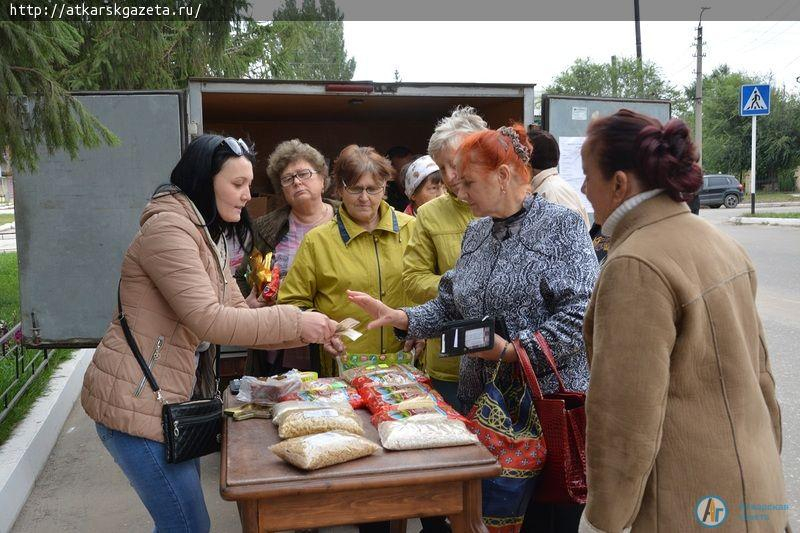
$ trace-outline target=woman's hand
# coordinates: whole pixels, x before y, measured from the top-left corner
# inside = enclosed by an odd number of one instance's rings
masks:
[[[275,301],[268,302],[264,301],[256,291],[255,285],[245,300],[250,308],[259,308],[270,305],[274,305]]]
[[[346,354],[346,349],[343,342],[338,336],[333,336],[329,342],[323,345],[323,349],[330,354],[335,357],[340,357]]]
[[[300,340],[305,343],[312,344],[324,344],[328,343],[334,338],[337,325],[337,323],[329,318],[324,314],[312,311],[303,311],[300,318],[301,326],[301,331]]]
[[[479,352],[474,352],[467,355],[469,355],[488,360],[496,361],[501,359],[501,353],[503,362],[516,362],[518,359],[516,351],[512,343],[495,333],[494,338],[494,344],[492,348],[488,350]]]
[[[410,352],[412,351],[418,361],[424,352],[426,344],[426,339],[416,339],[410,338],[405,341],[403,348],[404,352]]]
[[[404,311],[393,309],[376,299],[365,293],[347,290],[347,295],[349,300],[364,309],[374,320],[367,325],[367,329],[373,329],[385,326],[393,327],[402,330],[408,330],[408,317]]]

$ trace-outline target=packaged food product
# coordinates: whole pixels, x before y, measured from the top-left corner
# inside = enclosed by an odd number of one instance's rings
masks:
[[[296,392],[282,397],[280,401],[299,400],[308,401],[318,403],[333,403],[348,402],[354,410],[363,407],[363,400],[359,394],[355,389],[349,387],[345,389],[326,389],[302,391]]]
[[[434,413],[419,414],[404,420],[383,422],[378,425],[378,431],[383,447],[390,450],[405,450],[435,448],[473,444],[479,442],[477,436],[468,430],[463,421]]]
[[[356,367],[404,364],[414,367],[416,357],[414,353],[402,351],[393,353],[375,354],[346,354],[336,359],[340,377],[344,375],[346,371]]]
[[[370,455],[380,449],[379,445],[363,437],[350,433],[338,431],[331,431],[323,433],[287,439],[268,448],[285,461],[301,469],[311,470],[342,463]]]
[[[282,423],[285,417],[296,412],[319,410],[323,408],[329,408],[334,409],[339,413],[345,415],[349,415],[353,413],[353,409],[348,402],[335,402],[325,403],[297,400],[285,401],[278,403],[272,407],[272,420],[275,425]]]
[[[441,396],[427,385],[422,383],[415,383],[407,385],[391,386],[376,386],[363,388],[363,398],[366,406],[373,414],[387,408],[408,409],[432,407],[444,401]]]
[[[300,372],[293,370],[284,374],[267,378],[258,378],[250,376],[244,376],[240,381],[240,389],[236,400],[247,403],[256,403],[262,405],[271,405],[278,402],[280,398],[301,389],[301,381]]]
[[[446,403],[440,403],[433,407],[429,407],[410,409],[397,409],[387,408],[373,414],[371,421],[374,426],[378,427],[381,423],[389,421],[401,421],[408,420],[413,418],[419,420],[437,417],[458,420],[466,423],[466,418]]]
[[[319,409],[298,411],[285,415],[278,425],[278,436],[283,439],[330,431],[339,430],[359,435],[363,435],[361,424],[355,413],[341,414],[337,409],[322,405]]]
[[[430,380],[426,375],[410,365],[402,364],[386,365],[385,364],[357,367],[347,370],[342,377],[358,390],[365,387],[380,386],[398,386],[414,384],[418,382],[427,384]]]

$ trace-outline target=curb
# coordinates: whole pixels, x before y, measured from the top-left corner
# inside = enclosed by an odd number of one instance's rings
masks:
[[[757,201],[756,203],[756,207],[792,207],[796,206],[800,207],[800,200],[796,201],[772,202],[767,202],[761,203]],[[742,201],[739,205],[739,207],[749,207],[750,205],[749,199],[746,201]]]
[[[9,532],[25,503],[60,434],[62,428],[75,402],[80,394],[85,371],[92,359],[94,349],[80,349],[76,355],[58,367],[52,376],[47,391],[36,401],[23,421],[16,427],[8,441],[0,447],[0,532]]]
[[[742,225],[766,225],[790,227],[800,227],[800,219],[770,218],[742,217],[732,217],[728,220],[733,224]]]

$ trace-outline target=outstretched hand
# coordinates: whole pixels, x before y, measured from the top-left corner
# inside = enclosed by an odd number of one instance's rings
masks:
[[[348,299],[363,309],[373,320],[367,325],[367,329],[373,329],[387,326],[396,328],[402,330],[408,330],[408,317],[404,311],[393,309],[382,302],[363,292],[353,291],[347,290]]]

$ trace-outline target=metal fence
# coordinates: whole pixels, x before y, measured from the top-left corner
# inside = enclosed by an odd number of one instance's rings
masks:
[[[0,424],[4,420],[29,388],[36,378],[48,364],[50,354],[47,349],[36,350],[26,349],[20,344],[21,322],[10,329],[0,323],[0,406],[2,410],[0,414]]]

